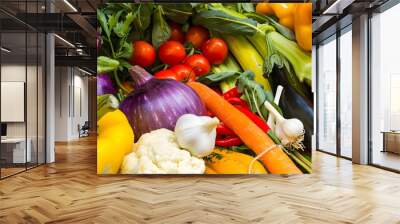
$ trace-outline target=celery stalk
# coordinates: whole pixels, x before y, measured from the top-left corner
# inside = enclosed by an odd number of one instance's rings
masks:
[[[228,55],[223,64],[217,66],[213,66],[212,71],[215,73],[217,73],[229,71],[239,72],[241,71],[240,67],[235,60],[231,55]],[[236,86],[236,81],[237,77],[233,77],[229,78],[225,79],[227,80],[222,81],[219,83],[222,93],[225,93]]]

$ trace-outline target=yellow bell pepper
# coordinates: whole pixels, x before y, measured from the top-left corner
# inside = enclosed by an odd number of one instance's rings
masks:
[[[124,156],[132,151],[132,147],[134,142],[134,134],[130,125],[126,117],[123,112],[118,109],[107,113],[101,117],[97,124],[98,126],[97,149],[97,174],[116,174],[119,170],[123,160]]]
[[[212,157],[211,161],[206,161],[206,168],[205,173],[208,174],[248,174],[249,166],[254,157],[241,153],[232,151],[217,149],[212,152],[219,154],[221,158]],[[252,173],[257,174],[266,174],[267,172],[263,165],[258,161],[254,161],[252,169]]]
[[[275,15],[279,20],[279,23],[282,25],[294,30],[294,13],[296,8],[296,4],[292,3],[271,3],[270,6],[273,10]]]
[[[312,47],[312,3],[302,3],[297,5],[294,16],[295,18],[295,34],[298,45],[304,50],[307,51],[311,51]]]

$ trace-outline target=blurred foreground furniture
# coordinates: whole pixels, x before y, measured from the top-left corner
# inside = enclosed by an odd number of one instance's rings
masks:
[[[400,131],[386,131],[381,133],[383,133],[383,151],[381,152],[391,152],[393,153],[400,154]]]

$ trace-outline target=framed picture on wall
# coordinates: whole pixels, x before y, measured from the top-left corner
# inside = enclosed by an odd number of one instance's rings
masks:
[[[277,4],[255,3],[109,3],[97,8],[98,30],[97,89],[98,121],[97,174],[294,174],[311,173],[311,137],[313,133],[313,101],[311,69],[312,3],[283,3]],[[288,18],[280,18],[275,6],[289,11]]]

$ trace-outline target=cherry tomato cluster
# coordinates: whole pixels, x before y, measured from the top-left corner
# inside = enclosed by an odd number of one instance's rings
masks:
[[[199,76],[209,73],[211,69],[212,64],[217,65],[223,63],[228,54],[228,47],[224,40],[220,38],[209,38],[209,34],[208,30],[200,26],[191,26],[185,34],[183,31],[181,25],[174,23],[170,23],[171,34],[170,39],[161,45],[158,50],[158,57],[160,61],[168,66],[168,68],[155,73],[155,77],[160,78],[167,78],[185,82],[194,81],[198,75]],[[133,44],[133,52],[131,60],[131,64],[147,67],[153,65],[156,59],[156,51],[153,46],[145,41],[135,41]],[[187,55],[184,43],[189,43],[196,49],[201,51],[201,54]]]

